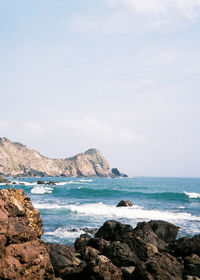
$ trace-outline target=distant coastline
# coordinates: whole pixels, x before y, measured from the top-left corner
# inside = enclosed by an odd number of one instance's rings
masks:
[[[28,149],[25,145],[18,142],[13,142],[8,139],[4,137],[0,139],[0,175],[6,176],[17,177],[59,177],[57,176],[69,177],[127,177],[127,175],[122,173],[116,168],[111,169],[108,162],[106,160],[97,149],[90,149],[83,153],[80,153],[72,157],[64,159],[53,159],[46,157],[42,155],[38,152],[34,150]]]

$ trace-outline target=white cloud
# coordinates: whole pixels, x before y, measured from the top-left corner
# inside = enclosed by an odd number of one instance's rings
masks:
[[[200,15],[200,0],[125,0],[106,0],[108,4],[108,9],[92,15],[75,15],[72,19],[68,26],[69,29],[74,32],[90,32],[113,33],[124,33],[128,32],[139,33],[149,30],[157,30],[172,31],[176,30],[186,22],[195,21]]]
[[[200,10],[200,1],[198,0],[139,0],[141,1],[135,0],[108,0],[109,2],[112,6],[121,5],[125,6],[132,9],[132,11],[136,12],[138,14],[147,14],[153,16],[162,14],[167,14],[173,12],[174,10],[178,13],[182,15],[184,17],[189,19],[193,19],[199,15]]]

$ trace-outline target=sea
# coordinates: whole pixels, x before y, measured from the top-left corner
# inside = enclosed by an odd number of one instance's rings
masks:
[[[1,184],[0,188],[8,188],[13,187],[17,189],[23,189],[26,195],[30,197],[33,204],[40,212],[41,217],[43,221],[43,228],[44,232],[42,239],[47,242],[55,242],[63,244],[73,244],[76,238],[84,233],[100,227],[106,220],[115,220],[135,227],[138,222],[153,220],[164,220],[172,223],[179,227],[179,233],[178,237],[189,236],[200,234],[200,178],[169,178],[147,177],[113,178],[92,178],[46,177],[41,178],[7,178],[16,184],[8,186]],[[120,200],[132,200],[133,206],[129,207],[116,207]],[[36,181],[41,180],[47,181],[54,181],[56,185],[38,185]]]

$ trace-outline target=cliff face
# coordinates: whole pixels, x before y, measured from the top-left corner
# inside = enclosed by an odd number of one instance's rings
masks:
[[[115,176],[111,171],[108,163],[103,157],[98,150],[94,149],[90,149],[84,153],[81,153],[73,157],[65,159],[51,159],[43,156],[35,150],[28,149],[26,146],[16,142],[12,142],[6,138],[0,138],[0,174],[7,176],[62,176],[77,177],[81,176],[86,177],[111,177]]]
[[[35,280],[54,279],[54,275],[53,268],[50,261],[49,255],[46,249],[45,243],[40,238],[43,232],[41,228],[42,224],[42,221],[39,213],[32,205],[29,198],[25,196],[23,190],[8,189],[8,190],[2,189],[4,190],[0,190],[0,279],[17,279],[26,280],[24,279]]]

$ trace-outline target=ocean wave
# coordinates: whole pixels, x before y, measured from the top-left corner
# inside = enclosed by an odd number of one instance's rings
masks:
[[[64,185],[69,184],[69,182],[55,182],[56,185]]]
[[[192,193],[188,192],[184,192],[184,194],[188,196],[190,198],[200,198],[200,193],[198,193],[190,192]]]
[[[45,232],[45,235],[51,235],[61,238],[67,238],[72,239],[70,238],[74,239],[80,236],[80,235],[85,233],[86,232],[80,229],[78,230],[74,230],[68,229],[64,227],[60,227],[58,228],[54,231],[50,232]]]
[[[94,180],[90,179],[80,179],[79,182],[92,182]]]
[[[54,188],[47,186],[49,187],[45,186],[35,186],[31,191],[31,193],[36,194],[43,194],[48,193],[48,194],[52,193],[53,189]]]
[[[189,220],[194,220],[200,221],[200,217],[192,215],[188,213],[180,213],[169,211],[163,211],[151,209],[151,210],[144,209],[143,207],[136,205],[129,207],[117,207],[112,205],[108,205],[101,203],[95,203],[93,204],[73,204],[69,205],[47,204],[34,204],[35,207],[39,209],[67,209],[79,215],[84,216],[94,217],[98,218],[99,217],[107,219],[127,219],[131,220],[136,219],[148,220],[157,219],[170,221]]]

